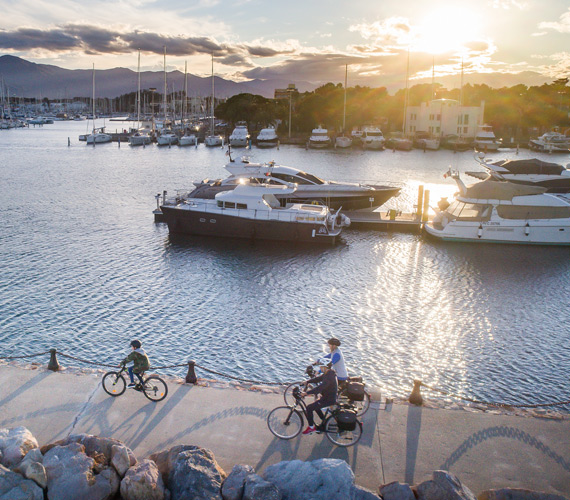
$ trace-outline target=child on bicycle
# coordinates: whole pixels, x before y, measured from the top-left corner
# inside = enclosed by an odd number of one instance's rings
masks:
[[[336,372],[328,366],[320,366],[323,375],[310,379],[307,384],[321,383],[318,386],[308,391],[300,393],[303,398],[308,394],[320,394],[320,398],[306,406],[307,411],[306,416],[307,416],[308,426],[303,432],[304,435],[311,434],[317,430],[314,423],[313,413],[315,410],[322,422],[324,419],[324,415],[321,409],[328,406],[336,404],[338,387]]]
[[[150,364],[148,356],[142,348],[142,343],[138,340],[134,340],[130,343],[132,351],[121,363],[121,365],[125,365],[128,363],[133,362],[133,366],[128,366],[128,371],[131,383],[127,386],[133,389],[136,385],[134,381],[134,374],[136,374],[141,384],[143,383],[142,374],[150,368]]]

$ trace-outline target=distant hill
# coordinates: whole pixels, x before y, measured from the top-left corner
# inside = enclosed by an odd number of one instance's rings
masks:
[[[46,97],[53,99],[80,97],[90,97],[92,93],[92,70],[68,70],[53,65],[37,64],[15,56],[5,55],[0,57],[0,74],[12,95],[27,97]],[[123,67],[106,70],[95,70],[95,92],[97,97],[114,98],[137,90],[137,72]],[[242,93],[258,94],[273,99],[275,88],[286,88],[290,82],[283,80],[254,80],[243,82],[235,82],[215,76],[215,89],[216,97],[223,98]],[[188,95],[208,96],[211,92],[211,77],[200,77],[188,74]],[[141,89],[155,88],[161,93],[164,88],[164,73],[160,71],[141,72]],[[184,74],[178,71],[167,72],[168,92],[183,90]],[[309,82],[294,82],[301,93],[313,90],[318,86]]]

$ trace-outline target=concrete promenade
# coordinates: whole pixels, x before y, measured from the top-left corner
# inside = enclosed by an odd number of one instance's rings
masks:
[[[0,367],[0,428],[26,426],[42,445],[61,439],[70,433],[86,433],[120,439],[141,458],[179,444],[191,444],[209,448],[227,474],[235,463],[250,464],[260,473],[269,465],[284,460],[310,460],[327,457],[345,459],[354,471],[357,484],[376,492],[380,484],[395,481],[417,484],[431,478],[432,470],[445,469],[453,473],[476,494],[491,488],[524,488],[563,495],[570,498],[570,418],[555,419],[487,413],[480,411],[416,407],[403,403],[386,405],[374,402],[364,418],[364,435],[355,447],[345,449],[336,447],[323,435],[300,436],[290,441],[277,440],[268,430],[265,419],[269,411],[284,402],[281,394],[239,389],[190,386],[169,378],[169,396],[160,403],[149,402],[141,393],[131,390],[117,398],[109,397],[101,387],[101,374],[69,369],[55,374],[42,367],[23,367],[2,363]]]

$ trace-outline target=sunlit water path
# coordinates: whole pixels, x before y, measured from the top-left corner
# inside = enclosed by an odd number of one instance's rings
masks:
[[[223,165],[227,160],[223,149],[131,147],[124,143],[89,147],[77,140],[86,123],[58,122],[37,129],[0,131],[1,172],[0,209],[2,224],[0,255],[0,356],[39,352],[54,347],[63,352],[104,363],[114,363],[126,352],[131,338],[140,338],[157,366],[194,360],[216,370],[247,378],[272,381],[297,379],[331,335],[340,337],[349,366],[391,396],[409,395],[414,377],[446,390],[485,400],[530,403],[569,399],[570,359],[569,337],[570,251],[563,248],[435,243],[416,235],[348,230],[339,246],[326,248],[208,239],[170,239],[166,225],[153,224],[154,194],[189,187],[193,180],[225,176]],[[441,177],[449,165],[462,171],[478,169],[470,153],[435,152],[313,151],[284,145],[278,150],[247,152],[257,161],[275,160],[332,180],[362,180],[402,184],[404,193],[390,205],[411,212],[420,183],[431,191],[433,205],[441,195],[451,196],[456,189],[454,183]],[[492,157],[515,157],[515,151],[507,150]],[[569,162],[569,157],[545,157],[549,161]],[[518,157],[531,155],[523,149]]]

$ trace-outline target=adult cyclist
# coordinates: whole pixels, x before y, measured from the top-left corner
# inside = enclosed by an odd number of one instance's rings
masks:
[[[335,371],[339,383],[345,382],[348,378],[348,374],[343,355],[340,349],[341,342],[336,338],[332,337],[327,341],[330,351],[329,353],[325,355],[322,359],[330,364],[331,368]]]

